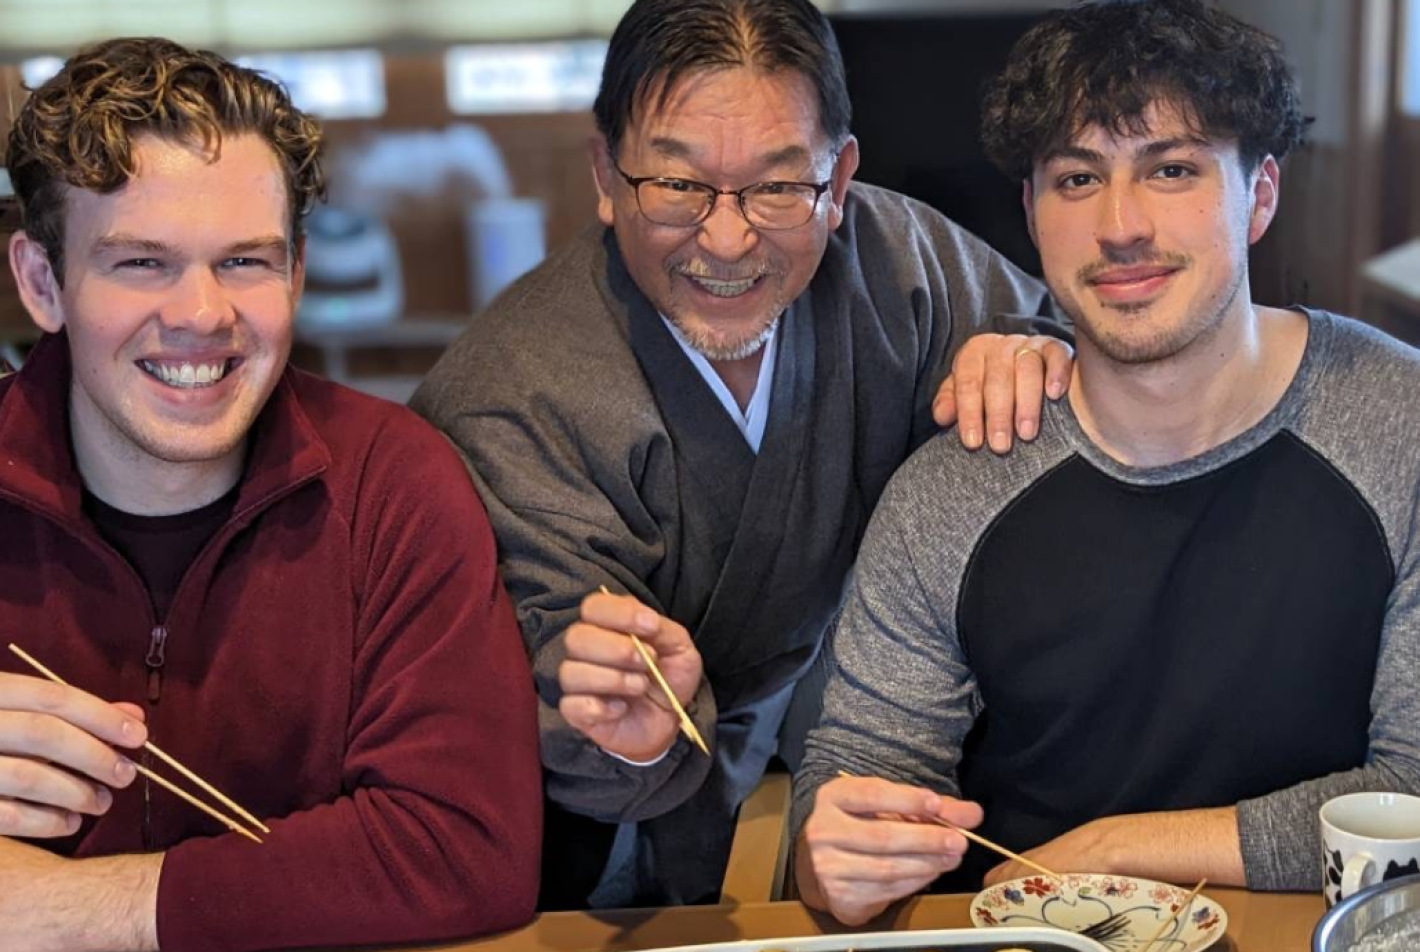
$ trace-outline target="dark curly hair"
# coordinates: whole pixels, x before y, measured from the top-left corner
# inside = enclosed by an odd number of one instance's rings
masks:
[[[161,38],[121,38],[87,47],[68,60],[59,73],[33,91],[19,112],[8,137],[7,165],[20,205],[24,230],[44,248],[57,281],[63,284],[65,192],[69,186],[107,194],[118,190],[135,174],[134,141],[145,134],[191,142],[216,156],[224,135],[255,133],[268,142],[280,161],[286,183],[292,242],[301,234],[301,219],[326,192],[320,161],[322,134],[315,122],[293,105],[285,89],[272,79],[206,51],[194,51]]]
[[[611,38],[599,92],[593,108],[597,125],[614,156],[635,109],[645,108],[652,90],[660,90],[656,106],[665,106],[678,79],[696,70],[748,67],[768,72],[797,71],[808,79],[817,92],[820,127],[836,148],[848,137],[851,109],[841,54],[828,20],[807,0],[636,0],[620,21]]]
[[[989,159],[1014,180],[1028,179],[1036,162],[1065,145],[1084,129],[1096,125],[1120,136],[1146,133],[1145,111],[1154,101],[1174,104],[1196,132],[1208,138],[1237,139],[1242,166],[1250,172],[1268,154],[1280,161],[1300,142],[1305,125],[1295,80],[1277,39],[1199,0],[1097,0],[1053,13],[1031,28],[1014,46],[1003,72],[988,86],[983,105],[982,144]]]

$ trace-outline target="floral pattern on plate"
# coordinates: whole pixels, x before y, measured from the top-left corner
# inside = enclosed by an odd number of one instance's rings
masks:
[[[972,924],[981,927],[1016,926],[1049,926],[1077,933],[1118,913],[1123,916],[1129,928],[1102,943],[1115,952],[1141,951],[1146,940],[1187,896],[1189,889],[1132,877],[1092,874],[1066,874],[1061,882],[1044,876],[1033,876],[999,884],[982,891],[974,898],[970,908]],[[1152,946],[1148,952],[1202,952],[1223,936],[1226,929],[1227,915],[1217,902],[1200,893],[1186,914],[1178,918]]]

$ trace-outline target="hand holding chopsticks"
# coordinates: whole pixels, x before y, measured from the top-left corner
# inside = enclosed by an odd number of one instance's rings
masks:
[[[627,631],[627,634],[644,663],[647,671],[667,700],[671,710],[676,716],[679,722],[681,732],[705,754],[709,755],[708,747],[694,724],[658,666],[655,656],[634,632]],[[604,584],[599,589],[604,594],[612,594]]]
[[[144,749],[167,764],[220,803],[235,813],[253,828],[264,833],[270,833],[269,829],[252,815],[156,746],[149,742],[142,745]],[[199,800],[170,781],[145,767],[135,763],[134,768],[140,774],[221,822],[234,832],[258,843],[262,842],[260,838],[245,826]],[[8,649],[37,672],[54,683],[68,685],[64,680],[16,645],[10,644]]]
[[[958,826],[938,817],[928,817],[927,821],[956,831],[969,841],[980,845],[1057,881],[1062,881],[1062,877],[1057,873],[986,838],[968,829]],[[854,778],[854,774],[840,770],[839,777]],[[897,816],[892,818],[911,822],[919,822],[913,818]]]

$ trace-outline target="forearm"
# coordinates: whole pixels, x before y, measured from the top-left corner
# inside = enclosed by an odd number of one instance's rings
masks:
[[[159,949],[156,921],[157,891],[164,854],[142,854],[80,860],[62,859],[12,841],[4,840],[4,855],[0,862],[0,882],[4,882],[0,911],[6,948],[34,952],[154,952]]]
[[[261,949],[345,946],[451,940],[517,927],[532,918],[538,866],[540,801],[536,787],[520,770],[499,770],[506,765],[488,762],[480,780],[471,774],[468,783],[480,787],[455,806],[405,791],[362,789],[349,796],[269,823],[273,831],[259,847],[231,835],[187,841],[169,852],[159,891],[158,915],[163,952],[254,952]]]
[[[1105,869],[1116,873],[1176,883],[1192,883],[1206,877],[1213,885],[1243,886],[1244,882],[1243,860],[1239,841],[1237,811],[1235,807],[1223,807],[1114,816],[1088,825],[1101,840],[1099,850],[1105,859]]]

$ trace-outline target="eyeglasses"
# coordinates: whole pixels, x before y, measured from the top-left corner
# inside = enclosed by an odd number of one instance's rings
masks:
[[[666,177],[632,177],[613,160],[613,167],[634,190],[641,214],[655,224],[673,227],[694,227],[709,217],[720,195],[734,196],[741,215],[756,228],[771,230],[791,229],[804,225],[812,219],[819,199],[831,184],[831,179],[818,183],[770,181],[753,184],[740,189],[718,189],[708,184],[686,179]]]

